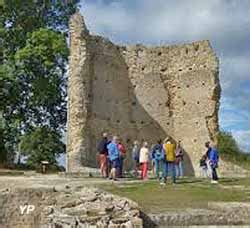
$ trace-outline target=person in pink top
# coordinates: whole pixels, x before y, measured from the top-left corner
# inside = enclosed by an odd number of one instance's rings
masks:
[[[148,144],[149,143],[145,142],[144,141],[143,146],[140,150],[140,154],[139,159],[141,166],[142,171],[141,176],[141,177],[143,180],[147,179],[148,166],[149,158],[149,151]]]

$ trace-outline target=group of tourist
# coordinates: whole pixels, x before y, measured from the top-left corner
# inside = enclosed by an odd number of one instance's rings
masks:
[[[131,153],[133,162],[134,176],[139,178],[139,170],[141,179],[146,180],[148,177],[148,172],[150,163],[151,161],[152,167],[153,175],[159,180],[161,184],[165,185],[170,172],[171,174],[173,183],[176,183],[177,178],[183,178],[184,151],[181,145],[181,141],[177,141],[177,146],[170,138],[166,138],[163,142],[160,140],[150,148],[148,142],[143,142],[141,146],[137,140],[133,144]],[[98,158],[100,166],[100,170],[102,177],[109,178],[114,180],[123,177],[123,169],[124,161],[127,156],[127,151],[124,144],[122,143],[122,139],[114,135],[110,141],[108,138],[108,134],[103,132],[103,136],[98,145]],[[216,147],[208,142],[205,144],[207,151],[202,157],[200,161],[201,176],[206,177],[211,177],[213,183],[217,183],[218,179],[216,168],[218,167],[219,156]]]

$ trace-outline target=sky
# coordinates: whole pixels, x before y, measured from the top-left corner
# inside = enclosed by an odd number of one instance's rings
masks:
[[[222,88],[222,93],[220,110],[219,114],[220,128],[232,133],[243,150],[250,152],[250,0],[138,0],[81,0],[81,5],[80,9],[88,28],[92,34],[97,34],[108,38],[113,42],[119,44],[133,44],[140,43],[146,45],[165,45],[178,44],[201,40],[210,40],[212,46],[220,60],[220,80]]]

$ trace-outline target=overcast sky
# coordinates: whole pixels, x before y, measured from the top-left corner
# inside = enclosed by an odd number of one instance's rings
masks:
[[[147,45],[172,44],[188,42],[198,40],[209,39],[220,60],[220,77],[222,88],[222,95],[220,113],[220,127],[228,131],[232,132],[238,141],[242,149],[250,151],[250,0],[244,0],[152,0],[82,0],[81,11],[84,16],[87,26],[91,33],[102,35],[119,44],[130,44],[141,43]]]

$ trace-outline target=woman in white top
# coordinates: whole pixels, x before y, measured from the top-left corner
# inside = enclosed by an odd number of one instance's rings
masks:
[[[146,179],[147,179],[148,164],[149,160],[149,153],[148,144],[149,143],[145,142],[144,141],[143,146],[140,150],[140,154],[139,159],[141,166],[142,169],[141,178],[145,180]]]

